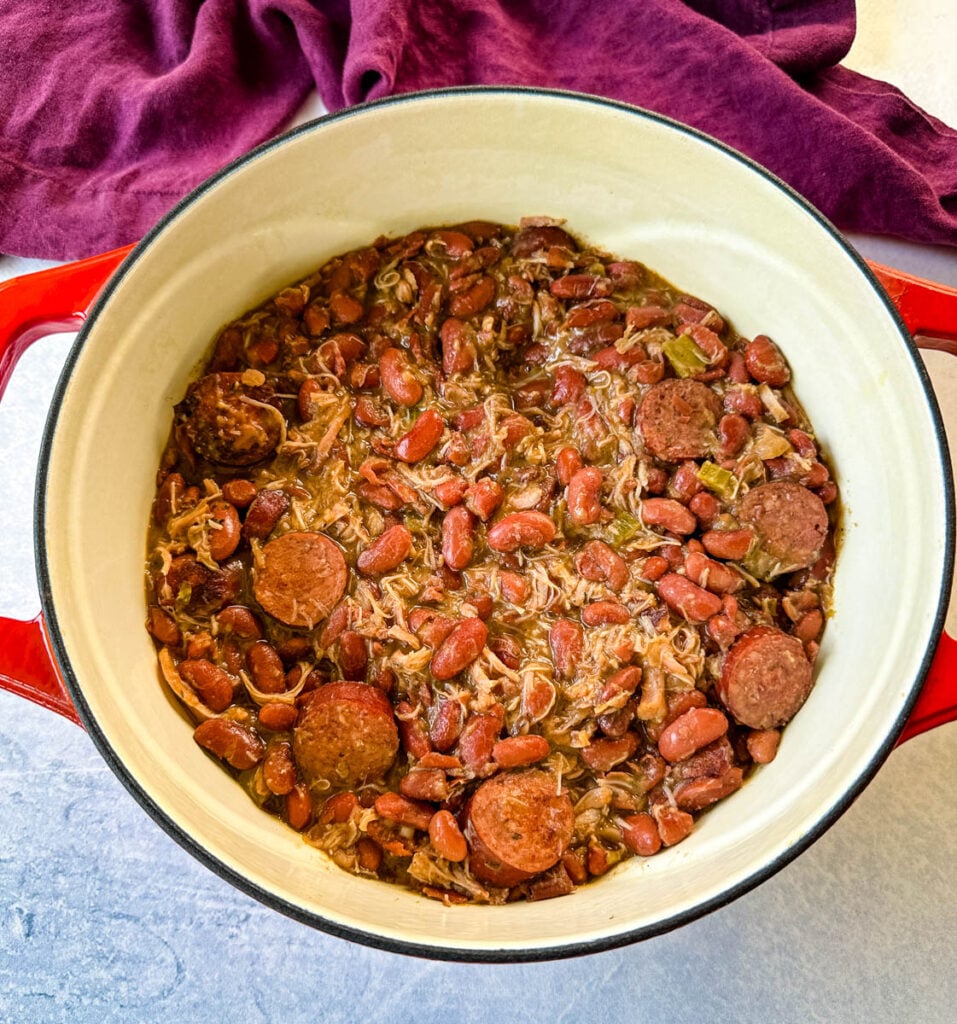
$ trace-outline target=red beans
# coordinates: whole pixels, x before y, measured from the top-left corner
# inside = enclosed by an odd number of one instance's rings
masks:
[[[641,505],[641,516],[646,525],[653,526],[660,526],[673,533],[680,535],[686,535],[692,533],[697,527],[697,521],[694,514],[678,501],[664,498],[650,498],[644,500]]]
[[[780,351],[774,343],[765,335],[759,335],[745,347],[745,361],[749,372],[755,380],[776,387],[783,387],[790,379],[790,371]]]
[[[179,663],[177,668],[180,675],[198,694],[201,700],[214,712],[222,712],[233,702],[234,680],[219,667],[206,660],[188,659]]]
[[[474,530],[474,521],[470,512],[461,505],[447,511],[442,527],[442,551],[445,564],[457,571],[465,569],[471,561],[475,547],[473,534]]]
[[[265,693],[282,693],[285,689],[285,670],[279,655],[271,644],[264,640],[256,640],[246,652],[246,663],[257,689]]]
[[[702,535],[701,542],[708,553],[716,558],[738,561],[746,556],[754,540],[754,534],[753,530],[746,528],[737,530],[711,530]]]
[[[452,862],[461,862],[468,856],[468,849],[466,841],[453,815],[447,810],[439,810],[431,818],[429,824],[429,837],[433,847],[439,855]]]
[[[548,740],[541,736],[532,734],[508,737],[495,743],[492,749],[492,758],[501,768],[513,768],[531,765],[547,757],[550,751]]]
[[[412,535],[404,525],[396,525],[386,530],[358,556],[357,567],[365,575],[381,575],[394,569],[408,556],[412,548]]]
[[[567,486],[575,474],[584,467],[581,455],[577,449],[567,445],[559,451],[556,457],[556,473],[559,483],[563,486]]]
[[[456,317],[449,317],[443,324],[440,332],[443,352],[443,370],[448,375],[465,373],[473,369],[476,359],[475,330]]]
[[[631,616],[627,608],[618,602],[610,601],[597,601],[585,606],[581,613],[582,622],[589,626],[596,626],[612,624],[625,624],[631,620]]]
[[[398,440],[395,447],[395,456],[402,461],[411,464],[419,461],[431,453],[438,443],[445,429],[445,422],[437,411],[429,409],[422,413],[407,433]]]
[[[256,766],[263,758],[265,751],[265,745],[254,730],[228,718],[222,717],[209,719],[198,726],[194,732],[194,738],[197,744],[206,749],[238,770],[246,770]]]
[[[662,731],[658,741],[658,747],[662,756],[671,763],[685,760],[702,748],[725,734],[728,728],[728,718],[718,709],[706,707],[690,709],[676,719]]]
[[[556,532],[555,524],[546,514],[534,511],[526,511],[513,513],[505,516],[494,524],[488,531],[487,541],[492,550],[508,553],[513,552],[523,547],[532,549],[543,547],[554,539]]]
[[[576,571],[585,579],[603,582],[613,591],[619,591],[625,586],[630,577],[627,564],[622,557],[606,544],[597,540],[587,542],[575,558]]]
[[[720,598],[696,585],[685,577],[673,573],[664,575],[658,582],[658,593],[671,609],[693,623],[704,623],[712,616],[718,614],[722,607]]]
[[[465,495],[465,504],[468,509],[484,522],[492,516],[502,502],[504,494],[502,486],[496,481],[490,478],[482,478],[470,486]]]
[[[573,675],[582,656],[584,648],[584,639],[581,625],[569,619],[559,619],[552,626],[549,635],[549,641],[556,672],[561,678],[569,678]]]
[[[388,348],[381,354],[380,367],[382,386],[393,400],[401,406],[410,407],[416,405],[422,398],[423,390],[410,365],[407,356],[403,350],[395,348]]]
[[[622,839],[628,849],[636,855],[646,857],[654,855],[660,850],[662,843],[657,826],[653,818],[647,812],[626,817],[621,823]]]
[[[233,505],[227,502],[214,503],[210,510],[210,522],[208,532],[208,541],[210,554],[215,561],[222,561],[230,557],[235,551],[239,544],[241,537],[241,530],[238,513]]]
[[[577,471],[570,479],[567,488],[567,504],[569,516],[576,525],[590,525],[596,523],[601,515],[601,507],[599,497],[603,482],[603,475],[596,467],[586,467]]]
[[[440,646],[431,660],[431,671],[434,678],[441,681],[450,679],[464,670],[476,660],[485,646],[488,635],[487,627],[479,618],[462,620]]]

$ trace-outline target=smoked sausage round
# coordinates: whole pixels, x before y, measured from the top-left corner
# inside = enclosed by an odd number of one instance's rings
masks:
[[[716,427],[721,417],[721,403],[714,391],[701,382],[688,379],[667,379],[649,388],[638,411],[638,425],[646,446],[652,454],[661,459],[671,461],[706,457],[716,445]]]
[[[254,579],[254,593],[262,608],[275,618],[289,626],[312,628],[329,614],[341,598],[347,583],[348,569],[343,554],[336,544],[323,534],[312,532],[296,532],[285,534],[265,544],[261,550],[261,564],[257,566]]]

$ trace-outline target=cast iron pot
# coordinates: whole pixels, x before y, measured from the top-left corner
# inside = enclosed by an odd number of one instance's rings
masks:
[[[662,933],[727,902],[777,871],[824,832],[867,784],[897,740],[957,714],[953,640],[940,636],[952,574],[952,484],[939,412],[909,330],[955,336],[957,294],[881,270],[907,321],[906,325],[872,270],[822,217],[772,175],[710,138],[653,114],[596,98],[534,90],[492,88],[444,91],[399,97],[319,119],[255,150],[197,188],[132,249],[13,281],[2,288],[2,380],[31,339],[89,311],[59,383],[45,435],[39,471],[36,543],[43,612],[33,623],[3,622],[0,641],[6,685],[81,722],[121,780],[162,827],[209,867],[274,908],[327,932],[399,952],[462,960],[537,960],[597,951]],[[158,678],[154,648],[144,628],[145,536],[158,462],[177,402],[221,324],[341,251],[417,227],[478,218],[514,223],[527,214],[566,217],[571,229],[623,257],[635,258],[716,305],[743,335],[770,334],[788,355],[800,397],[836,470],[845,506],[834,599],[813,693],[784,736],[779,755],[733,796],[704,815],[689,840],[649,860],[633,859],[562,900],[494,907],[447,907],[404,890],[347,875],[278,821],[258,811],[242,790],[191,739],[191,726]]]

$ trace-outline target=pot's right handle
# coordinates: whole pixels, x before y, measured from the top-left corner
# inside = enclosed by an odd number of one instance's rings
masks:
[[[97,295],[112,273],[133,247],[129,246],[86,259],[0,282],[0,399],[3,394],[18,360],[33,341],[48,334],[78,329]],[[0,616],[0,688],[13,692],[79,723],[80,719],[61,678],[49,645],[42,613],[26,622]]]
[[[925,349],[941,350],[957,356],[957,290],[927,281],[876,263],[870,263],[871,268],[895,305],[918,346]],[[932,664],[919,697],[899,739],[899,744],[934,727],[957,719],[957,641],[945,632],[941,636]]]

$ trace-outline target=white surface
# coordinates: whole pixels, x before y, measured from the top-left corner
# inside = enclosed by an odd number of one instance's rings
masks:
[[[323,936],[270,912],[214,877],[159,831],[120,787],[82,732],[57,718],[0,693],[0,1018],[21,1021],[97,1019],[400,1021],[576,1020],[761,1021],[954,1021],[957,1002],[952,940],[957,931],[957,805],[951,781],[957,776],[957,724],[918,738],[894,753],[864,794],[828,834],[779,875],[727,908],[667,936],[630,948],[563,964],[492,967],[430,964],[363,949]],[[922,4],[919,18],[909,4],[859,1],[860,38],[848,64],[901,85],[935,114],[957,125],[952,49],[957,19],[948,2]],[[64,340],[45,340],[27,354],[0,409],[0,555],[6,581],[21,583],[32,574],[30,491],[43,410],[66,351]],[[881,240],[855,239],[865,255],[957,286],[957,251],[932,250]],[[957,380],[946,357],[934,353],[929,363],[953,439],[957,439]],[[11,594],[5,581],[0,612],[27,616],[37,609],[29,584]],[[23,261],[0,260],[0,277],[28,269]]]

